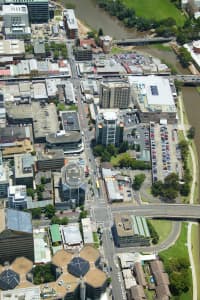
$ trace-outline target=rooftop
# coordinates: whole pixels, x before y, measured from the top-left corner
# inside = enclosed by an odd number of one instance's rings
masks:
[[[153,112],[157,111],[170,112],[176,112],[176,108],[170,84],[169,79],[158,76],[150,75],[152,76],[129,76],[129,81],[131,85],[132,90],[138,104],[143,112]]]
[[[89,262],[80,257],[74,257],[68,265],[68,272],[74,276],[78,277],[82,277],[88,272],[90,267]]]
[[[32,269],[33,265],[32,261],[31,261],[24,257],[18,257],[20,258],[16,258],[12,264],[12,270],[13,270],[21,276],[21,275],[25,275]]]
[[[75,111],[62,111],[64,112],[60,112],[60,114],[62,122],[63,128],[66,132],[69,131],[80,131],[80,127],[78,117],[78,113]]]
[[[0,292],[0,299],[3,300],[36,300],[40,300],[40,288],[39,286],[35,286],[33,287],[23,288],[19,288],[12,290],[4,291]]]
[[[54,224],[50,226],[50,228],[51,238],[53,243],[56,242],[61,242],[62,239],[61,238],[60,229],[59,231],[59,226],[58,224]]]
[[[16,210],[12,209],[6,209],[2,208],[1,210],[0,208],[0,233],[6,229],[10,229],[10,230],[28,233],[32,233],[32,223],[31,214],[29,213]]]
[[[73,256],[73,254],[64,250],[59,250],[59,252],[58,250],[54,256],[53,255],[52,262],[53,264],[59,267],[65,267],[71,260]]]
[[[105,273],[100,270],[96,268],[92,269],[90,269],[90,271],[86,274],[85,279],[88,285],[89,285],[96,288],[100,287],[106,282],[107,278]]]
[[[61,171],[62,173],[62,184],[65,184],[72,188],[77,188],[83,184],[85,180],[84,170],[78,163],[70,162],[70,163],[64,166]]]
[[[75,30],[77,29],[78,31],[78,26],[77,21],[75,16],[74,11],[73,9],[68,9],[66,10],[65,10],[64,14],[66,17],[67,22],[68,26],[68,28],[72,30],[75,29]]]
[[[8,269],[4,271],[0,274],[0,289],[4,290],[13,289],[19,284],[20,280],[19,274],[10,269]]]
[[[94,263],[100,258],[100,254],[99,250],[93,247],[88,245],[89,246],[85,246],[81,249],[80,253],[80,257],[81,257],[90,262],[90,263]]]
[[[80,142],[81,144],[81,136],[80,132],[73,131],[69,131],[61,134],[59,132],[47,134],[46,139],[47,143],[53,144],[56,143],[54,144],[76,143]]]
[[[82,239],[79,228],[79,224],[77,223],[72,223],[65,226],[62,226],[61,229],[63,239],[63,243],[64,243],[70,246],[71,245],[75,245],[80,244],[82,243]]]
[[[28,10],[26,5],[15,5],[11,4],[9,5],[4,5],[2,6],[3,14],[19,14],[17,15],[24,14],[28,14]]]

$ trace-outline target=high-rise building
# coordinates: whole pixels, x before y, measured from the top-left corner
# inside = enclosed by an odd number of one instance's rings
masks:
[[[100,87],[100,106],[103,108],[117,108],[124,109],[129,107],[130,101],[130,85],[127,81],[123,80],[118,80],[120,81],[105,81],[101,82]]]
[[[32,23],[43,23],[48,22],[49,16],[49,1],[47,0],[0,0],[0,4],[2,5],[3,4],[7,5],[8,4],[23,5],[27,5],[28,10],[29,14],[29,21]]]
[[[32,229],[31,214],[29,213],[11,209],[0,209],[0,265],[7,261],[11,262],[18,257],[23,256],[33,261],[34,261],[33,231]]]
[[[63,204],[65,203],[66,207],[76,206],[79,205],[83,205],[85,200],[85,193],[86,187],[84,177],[85,179],[84,170],[79,164],[75,163],[69,163],[69,164],[63,167],[61,171],[62,176],[61,179],[61,188],[62,192]]]
[[[8,193],[9,179],[9,169],[4,166],[3,163],[2,157],[2,153],[0,151],[0,198],[6,198]]]
[[[9,28],[13,26],[15,27],[24,26],[22,27],[29,26],[29,23],[28,10],[26,5],[17,5],[11,4],[9,5],[3,5],[2,10],[3,15],[4,27],[9,27]]]
[[[108,111],[102,113],[98,115],[96,123],[96,140],[97,144],[107,145],[112,144],[116,146],[118,146],[123,142],[123,138],[124,124],[118,117],[117,113],[113,111]]]
[[[77,21],[75,16],[74,11],[73,9],[66,9],[68,10],[64,10],[65,28],[66,26],[67,35],[70,39],[74,39],[78,38],[78,26]]]

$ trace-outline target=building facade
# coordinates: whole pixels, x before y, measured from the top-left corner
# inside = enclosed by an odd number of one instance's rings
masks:
[[[119,120],[117,114],[114,112],[112,112],[108,111],[110,112],[105,112],[101,114],[99,114],[96,123],[96,142],[97,144],[101,144],[106,146],[110,144],[112,144],[116,146],[119,146],[123,141],[123,139],[124,123]]]
[[[103,108],[117,108],[124,109],[129,107],[130,101],[130,85],[127,81],[123,80],[119,80],[121,81],[103,81],[100,85],[100,106]]]
[[[31,218],[31,214],[29,213],[11,209],[0,209],[0,221],[1,219],[0,228],[0,264],[4,264],[6,262],[11,262],[18,257],[24,256],[34,262],[34,253],[33,234]]]
[[[29,21],[32,23],[47,23],[49,18],[49,1],[47,0],[1,0],[0,3],[1,4],[5,4],[5,5],[9,4],[22,5],[27,5],[28,10],[29,14]]]

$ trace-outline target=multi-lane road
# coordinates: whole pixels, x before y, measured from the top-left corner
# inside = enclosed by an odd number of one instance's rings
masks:
[[[154,218],[172,219],[181,220],[186,220],[199,221],[200,219],[200,205],[194,205],[174,204],[148,204],[150,205],[130,206],[118,206],[112,207],[112,212],[115,213],[119,212],[130,213],[134,214],[138,216],[142,216]]]

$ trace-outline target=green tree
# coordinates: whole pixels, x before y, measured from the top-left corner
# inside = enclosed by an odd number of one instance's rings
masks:
[[[41,208],[37,207],[39,208],[35,208],[31,210],[33,220],[34,219],[40,219],[41,217]]]
[[[133,183],[133,188],[136,190],[140,190],[141,187],[143,182],[144,182],[145,178],[146,178],[145,174],[141,173],[142,174],[135,175]]]
[[[35,194],[34,190],[31,188],[27,188],[27,196],[29,196],[33,198],[34,198],[34,194]]]
[[[129,148],[128,143],[129,142],[125,141],[124,142],[120,144],[119,149],[119,153],[123,153],[127,151]]]
[[[101,28],[99,28],[98,34],[99,38],[101,36],[103,36],[103,29]]]
[[[110,153],[106,150],[105,149],[102,153],[101,157],[101,161],[104,162],[109,162],[111,158],[111,157]]]
[[[88,213],[86,210],[84,210],[80,212],[79,219],[80,220],[87,217]]]
[[[194,139],[195,135],[195,127],[191,126],[189,130],[188,129],[187,137],[190,139]]]
[[[49,218],[50,220],[55,214],[56,210],[54,206],[50,204],[46,206],[45,209],[45,216]]]
[[[117,148],[112,144],[109,144],[106,148],[106,149],[110,154],[112,156],[116,156],[117,152]]]

